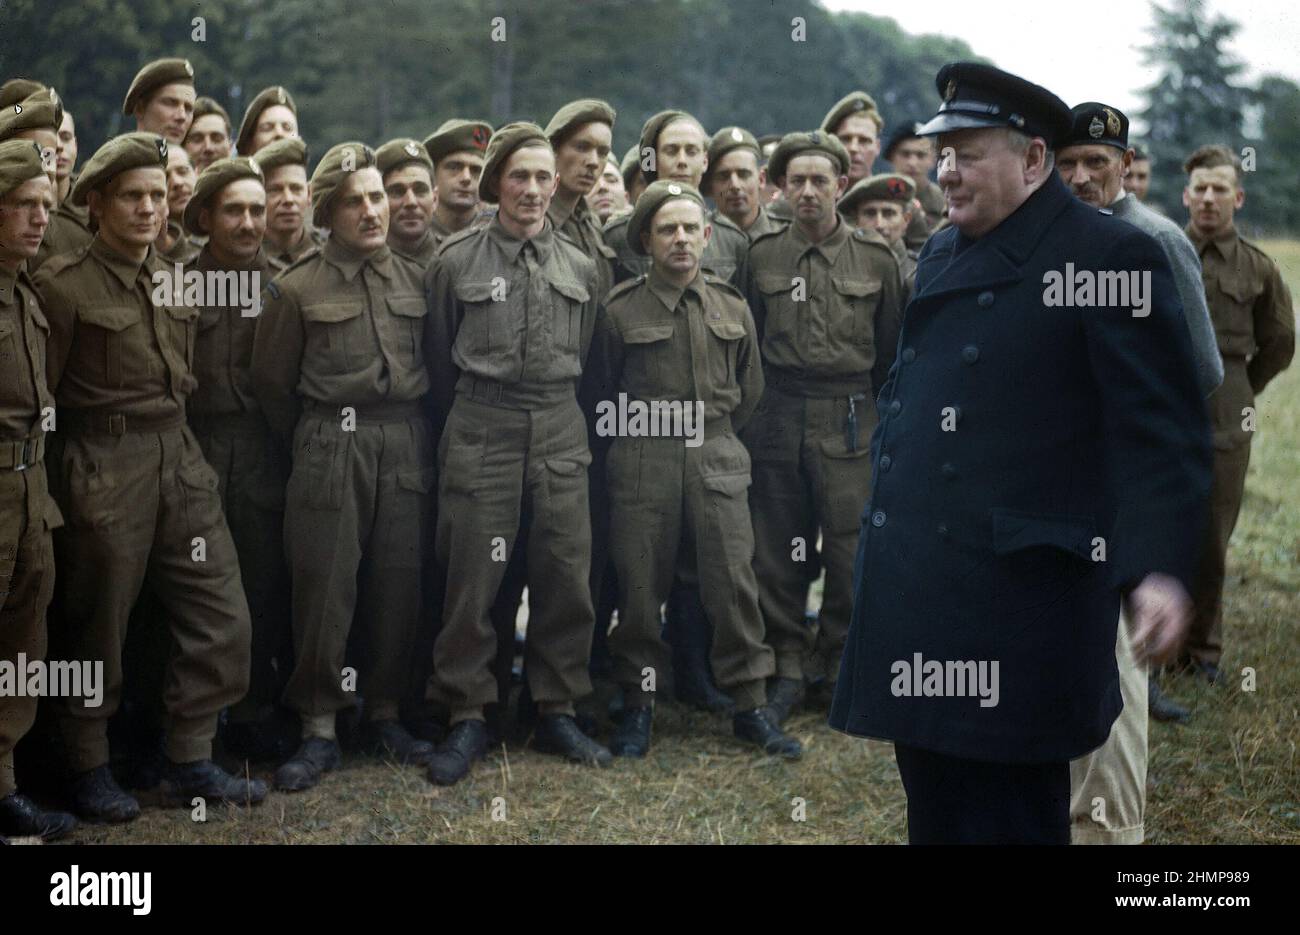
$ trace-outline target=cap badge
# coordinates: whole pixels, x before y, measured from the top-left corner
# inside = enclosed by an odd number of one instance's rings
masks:
[[[944,93],[944,101],[951,101],[956,97],[957,91],[957,85],[956,81],[950,79],[947,83]]]
[[[1096,139],[1100,139],[1105,131],[1105,127],[1099,117],[1093,115],[1088,127],[1088,133],[1091,138]]]
[[[898,197],[904,195],[906,191],[905,183],[899,179],[889,179],[887,182],[887,188],[891,195]]]
[[[676,196],[682,194],[682,190],[680,186],[673,184],[667,186],[668,192],[672,195]]]
[[[818,131],[812,131],[808,136],[809,141],[815,145],[819,145],[821,141],[820,135]]]
[[[285,92],[283,88],[277,86],[276,93],[276,98],[277,104],[282,105],[286,104],[285,97]]]
[[[193,67],[189,61],[185,59],[184,66],[184,70],[188,76],[193,77],[194,72]]]
[[[404,149],[405,152],[412,157],[417,157],[419,154],[419,148],[416,143],[412,141],[405,144]]]
[[[168,157],[168,145],[166,140],[159,136],[155,141],[161,161],[165,164]]]
[[[488,141],[488,134],[484,128],[480,126],[476,126],[472,132],[472,140],[476,147],[482,149],[486,148]]]
[[[730,135],[731,139],[736,142],[743,142],[743,132],[738,128],[732,128]]]
[[[1106,129],[1109,136],[1118,137],[1121,131],[1121,122],[1119,116],[1112,110],[1108,108],[1103,108],[1106,115]]]

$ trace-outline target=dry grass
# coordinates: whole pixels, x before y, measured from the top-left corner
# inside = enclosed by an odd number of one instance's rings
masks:
[[[599,771],[572,766],[522,748],[498,749],[460,786],[442,791],[427,784],[421,772],[354,757],[313,791],[296,795],[273,794],[259,809],[213,808],[205,826],[193,823],[188,812],[148,808],[131,827],[85,828],[74,839],[85,842],[356,843],[484,843],[583,842],[618,843],[898,842],[905,834],[905,801],[889,746],[833,734],[817,716],[800,714],[790,724],[807,749],[803,761],[792,764],[754,756],[731,741],[729,721],[664,705],[657,719],[654,749],[646,760]],[[1299,364],[1270,386],[1262,401],[1244,508],[1229,558],[1225,670],[1253,667],[1258,673],[1256,692],[1243,692],[1237,679],[1214,690],[1184,678],[1167,682],[1169,694],[1192,707],[1195,719],[1186,727],[1152,723],[1147,836],[1152,843],[1300,843],[1300,644],[1295,629],[1300,613],[1300,374]],[[1300,295],[1300,242],[1267,244],[1282,265],[1294,294]],[[793,821],[796,797],[806,801],[806,821]],[[504,800],[505,821],[492,817],[496,797]]]

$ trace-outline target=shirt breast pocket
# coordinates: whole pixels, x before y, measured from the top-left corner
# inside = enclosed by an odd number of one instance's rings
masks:
[[[361,367],[366,340],[362,330],[362,308],[360,300],[308,303],[302,307],[302,317],[307,326],[307,356],[322,363],[327,372],[339,374],[349,373]]]
[[[756,274],[755,284],[763,296],[766,314],[763,324],[765,341],[797,333],[798,308],[807,303],[807,283],[795,276],[776,273]]]
[[[464,316],[454,341],[459,352],[467,358],[510,358],[512,347],[522,343],[522,337],[515,332],[522,332],[524,315],[512,316],[510,312],[513,297],[509,294],[507,282],[458,282],[454,288],[456,296],[464,307]]]
[[[404,294],[387,297],[386,302],[397,337],[397,342],[404,361],[411,367],[415,368],[423,365],[422,345],[423,337],[424,319],[427,313],[427,306],[422,294]]]
[[[579,282],[565,279],[555,279],[550,281],[552,302],[552,321],[556,343],[565,349],[577,351],[580,347],[582,328],[582,315],[583,307],[590,299],[589,290]]]
[[[745,334],[745,328],[742,322],[731,319],[707,319],[707,326],[714,339],[709,355],[709,370],[714,389],[719,389],[735,382],[740,343]]]
[[[1226,314],[1214,316],[1217,337],[1221,353],[1230,356],[1247,356],[1255,350],[1253,308],[1263,289],[1263,284],[1233,275],[1220,275],[1218,285],[1219,290],[1225,297],[1223,310]]]
[[[130,336],[126,332],[141,322],[141,309],[135,306],[114,304],[85,306],[78,310],[78,321],[86,327],[81,328],[77,340],[86,346],[84,362],[92,379],[106,387],[119,388],[127,384],[126,374],[148,364],[144,361],[136,360],[131,356]]]
[[[836,297],[837,320],[834,325],[835,333],[857,345],[868,346],[873,343],[874,317],[879,304],[882,285],[879,280],[852,277],[832,276],[832,282]]]
[[[667,358],[675,326],[671,320],[638,324],[627,327],[622,335],[625,351],[624,374],[623,382],[634,397],[659,397],[671,392],[675,389],[667,386],[671,371],[671,363]]]
[[[170,334],[173,344],[173,348],[187,363],[192,363],[196,337],[199,324],[200,312],[196,307],[168,306],[166,310]]]

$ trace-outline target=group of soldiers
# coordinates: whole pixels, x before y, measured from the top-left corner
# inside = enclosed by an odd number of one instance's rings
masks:
[[[523,680],[535,748],[595,766],[648,752],[657,694],[670,677],[686,702],[732,715],[735,737],[766,754],[798,759],[802,746],[782,725],[800,705],[826,709],[834,692],[854,600],[854,553],[871,483],[869,444],[923,243],[945,220],[934,147],[907,122],[884,140],[885,120],[871,95],[857,90],[833,105],[815,130],[761,138],[732,125],[711,134],[686,111],[654,114],[622,161],[611,153],[616,111],[601,99],[565,103],[545,125],[448,119],[427,138],[333,145],[310,171],[292,94],[273,86],[252,99],[237,130],[218,101],[198,96],[190,62],[163,58],[141,68],[123,103],[137,130],[110,139],[79,168],[73,115],[52,89],[23,78],[0,87],[0,658],[103,661],[103,704],[49,697],[41,728],[78,817],[129,822],[141,808],[111,769],[109,720],[124,706],[161,712],[163,801],[262,802],[267,783],[214,762],[214,740],[231,757],[275,764],[276,789],[307,790],[340,763],[339,715],[364,704],[359,744],[375,754],[422,766],[435,784],[457,783],[486,752],[508,693],[520,595],[528,588]],[[1232,227],[1242,177],[1231,153],[1211,147],[1189,161],[1187,233],[1158,218],[1188,272],[1188,326],[1200,334],[1216,442],[1214,513],[1189,660],[1217,681],[1224,555],[1242,495],[1249,442],[1239,412],[1291,358],[1295,323],[1276,267]],[[1092,103],[1075,108],[1080,150],[1105,148],[1123,163],[1058,147],[1062,177],[1089,204],[1158,217],[1119,186],[1141,183],[1121,113]],[[0,697],[0,833],[61,835],[76,823],[15,791],[13,749],[36,719],[35,697]],[[600,417],[616,399],[651,405],[649,423],[610,431]],[[156,285],[180,270],[201,272],[198,298]],[[621,688],[608,708],[592,709],[593,675]],[[252,313],[235,298],[245,280],[262,286]],[[823,578],[819,613],[808,615],[810,587]],[[685,411],[697,412],[703,436],[690,440]],[[616,715],[608,747],[594,736]],[[872,174],[882,154],[894,171]]]

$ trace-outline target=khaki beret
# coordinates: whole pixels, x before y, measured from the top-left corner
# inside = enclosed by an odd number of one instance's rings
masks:
[[[228,112],[213,98],[206,96],[201,96],[196,99],[193,114],[193,121],[195,122],[202,117],[216,114],[221,117],[226,125],[227,135],[232,131],[232,124]]]
[[[553,146],[558,146],[573,132],[586,123],[601,122],[613,127],[616,117],[616,112],[612,106],[603,100],[593,99],[581,99],[566,104],[557,111],[545,128],[545,133]]]
[[[636,177],[640,170],[640,147],[638,143],[630,148],[624,155],[619,165],[623,180],[625,189],[630,190]]]
[[[905,210],[910,207],[915,196],[916,188],[914,181],[909,176],[893,173],[885,173],[861,179],[850,188],[840,200],[837,207],[841,212],[848,213],[855,212],[862,203],[870,201],[892,201],[903,205]]]
[[[40,147],[32,140],[10,140],[0,143],[0,196],[4,196],[30,179],[44,176],[45,172]]]
[[[479,184],[480,199],[486,203],[493,204],[497,203],[496,176],[509,156],[524,145],[539,144],[550,148],[550,142],[542,128],[534,123],[526,122],[515,122],[504,125],[491,136],[487,146],[484,165]]]
[[[376,161],[381,175],[386,176],[391,171],[409,163],[414,163],[425,167],[432,177],[433,163],[423,145],[414,139],[398,138],[387,142],[376,150]]]
[[[486,150],[493,131],[491,125],[485,122],[452,118],[440,125],[435,132],[424,140],[424,146],[430,158],[435,165],[442,159],[454,152],[473,151],[481,153]]]
[[[165,171],[167,166],[168,143],[164,138],[156,134],[145,132],[132,132],[114,137],[101,146],[84,166],[69,195],[71,204],[79,206],[87,204],[87,192],[101,187],[123,172],[139,168],[158,168]]]
[[[873,98],[864,91],[854,91],[845,96],[830,109],[820,125],[820,129],[833,133],[841,122],[850,115],[875,113],[879,117],[878,108]]]
[[[739,148],[747,148],[753,151],[760,165],[762,161],[761,149],[755,137],[747,130],[733,125],[717,131],[709,142],[708,151],[708,164],[701,183],[707,187],[711,173],[719,160],[728,153]]]
[[[311,176],[312,224],[320,229],[329,227],[329,209],[338,188],[352,172],[368,167],[376,167],[375,151],[363,143],[354,141],[336,144],[327,151]]]
[[[277,140],[264,147],[251,157],[265,173],[285,165],[302,165],[305,169],[308,159],[307,147],[303,139],[294,137]]]
[[[57,133],[61,125],[63,117],[62,103],[54,89],[45,88],[35,92],[17,104],[0,111],[0,140],[13,138],[19,132],[39,129],[50,130]]]
[[[194,84],[194,68],[188,60],[180,58],[165,58],[153,61],[145,65],[137,74],[131,84],[123,103],[123,113],[127,115],[133,114],[135,107],[148,97],[152,92],[168,84],[181,83]]]
[[[259,119],[263,111],[272,106],[284,106],[291,110],[296,117],[298,113],[295,102],[287,90],[281,86],[273,86],[264,89],[256,95],[245,111],[237,136],[236,147],[238,154],[251,155],[245,151],[250,145]]]
[[[850,163],[850,158],[843,144],[830,132],[819,130],[818,131],[790,133],[784,136],[771,155],[768,165],[768,178],[774,185],[782,186],[786,168],[790,160],[797,155],[809,152],[822,153],[838,163],[839,175],[847,174]]]
[[[207,236],[210,232],[199,226],[199,214],[212,198],[217,193],[230,183],[244,179],[254,179],[264,184],[263,171],[256,161],[248,157],[229,157],[212,162],[197,178],[191,198],[184,211],[182,220],[184,229],[193,236]]]
[[[36,92],[44,90],[46,86],[35,80],[24,78],[13,78],[0,85],[0,108],[11,109],[15,103],[19,103]]]
[[[659,180],[650,184],[639,197],[628,222],[627,233],[627,243],[637,254],[646,255],[647,251],[642,242],[642,233],[647,232],[655,214],[667,201],[682,199],[691,201],[699,205],[706,223],[708,219],[706,206],[698,190],[688,184],[667,180]]]
[[[675,110],[666,110],[651,116],[644,124],[640,135],[639,148],[642,153],[647,149],[656,150],[658,137],[669,124],[677,120],[682,119],[698,123],[692,115],[683,111]],[[657,171],[648,171],[643,168],[642,173],[647,183],[655,181],[657,177]]]

